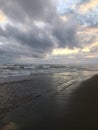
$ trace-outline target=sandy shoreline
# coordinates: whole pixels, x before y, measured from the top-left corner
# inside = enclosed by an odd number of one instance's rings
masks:
[[[53,76],[55,75],[42,75],[33,77],[32,80],[26,80],[21,82],[8,83],[0,85],[0,107],[1,113],[7,113],[4,115],[0,117],[4,117],[0,119],[0,130],[12,130],[30,130],[34,129],[35,130],[44,129],[55,130],[53,129],[61,130],[65,129],[70,130],[75,128],[76,130],[91,129],[95,130],[98,129],[97,120],[98,122],[98,75],[94,76],[91,78],[87,80],[82,82],[79,86],[71,85],[73,84],[77,84],[77,82],[70,82],[70,83],[68,87],[63,87],[67,85],[64,83],[68,83],[69,79],[71,80],[71,77],[62,75],[62,76],[58,74],[59,75]]]
[[[11,110],[21,105],[21,104],[25,104],[25,103],[30,101],[31,100],[35,99],[45,94],[48,94],[50,92],[56,92],[57,86],[61,85],[65,83],[66,83],[71,80],[71,77],[69,76],[64,76],[59,74],[55,76],[53,74],[49,75],[44,75],[40,74],[38,75],[29,76],[23,77],[25,76],[15,77],[7,78],[7,81],[5,78],[4,81],[5,82],[1,82],[0,87],[0,114],[7,111]],[[6,83],[5,81],[6,80]]]

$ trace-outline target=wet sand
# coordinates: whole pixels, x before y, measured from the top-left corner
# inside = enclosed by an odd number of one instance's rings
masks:
[[[74,79],[72,81],[72,77],[63,75],[55,75],[57,76],[52,75],[44,76],[46,75],[40,76],[36,76],[32,78],[33,79],[28,81],[28,80],[21,82],[2,84],[0,87],[0,97],[2,97],[3,101],[0,106],[1,114],[0,126],[0,130],[42,130],[40,129],[47,130],[73,130],[71,129],[80,130],[97,130],[98,128],[98,75],[94,76],[78,85],[79,82]],[[70,78],[70,83],[69,81]]]

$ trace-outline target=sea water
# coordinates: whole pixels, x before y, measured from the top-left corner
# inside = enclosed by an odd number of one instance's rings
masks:
[[[21,76],[26,76],[34,74],[42,74],[46,73],[44,74],[51,73],[64,73],[68,74],[66,73],[81,72],[88,71],[88,72],[92,71],[90,72],[98,71],[97,67],[85,66],[68,65],[58,65],[48,64],[34,65],[36,64],[30,65],[18,65],[15,64],[11,65],[0,65],[0,77],[10,77],[15,76],[19,76],[23,75]]]

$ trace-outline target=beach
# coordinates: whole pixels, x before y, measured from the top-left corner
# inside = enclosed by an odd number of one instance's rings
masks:
[[[40,129],[47,130],[66,130],[64,129],[70,130],[74,129],[79,130],[87,130],[91,129],[96,130],[98,129],[97,121],[98,123],[98,75],[92,77],[91,75],[87,76],[82,75],[82,77],[76,76],[67,75],[63,73],[60,73],[56,74],[40,74],[31,76],[28,78],[21,78],[25,80],[16,80],[8,82],[1,82],[0,87],[0,130],[42,130]]]
[[[0,130],[98,130],[98,0],[0,0]]]

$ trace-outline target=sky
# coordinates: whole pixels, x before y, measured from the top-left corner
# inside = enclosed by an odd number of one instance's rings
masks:
[[[0,0],[0,64],[98,64],[98,0],[7,0]]]

